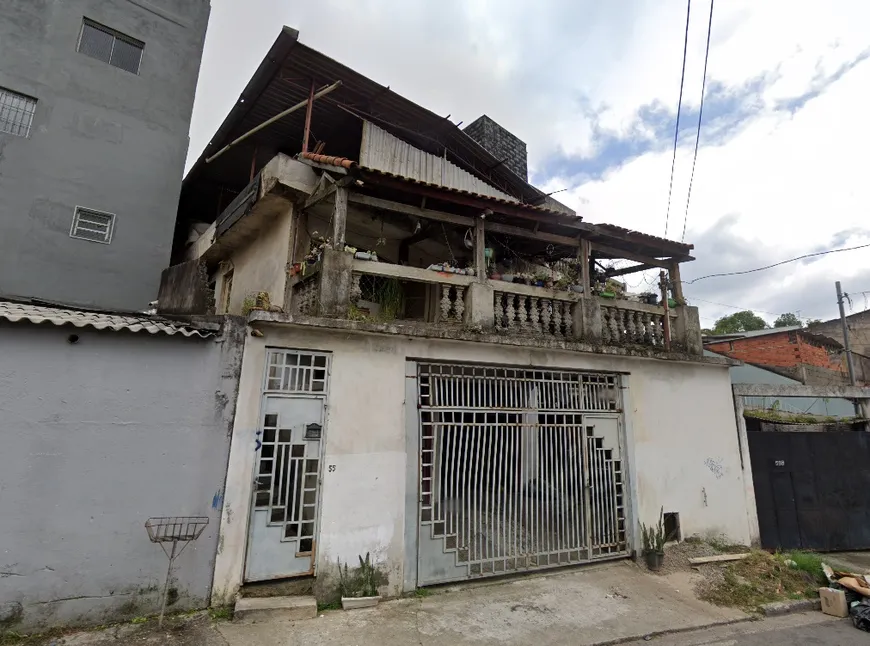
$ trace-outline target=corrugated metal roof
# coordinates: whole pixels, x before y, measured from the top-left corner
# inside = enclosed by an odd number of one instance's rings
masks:
[[[330,165],[347,169],[355,168],[405,181],[414,184],[419,184],[452,192],[459,193],[492,201],[498,203],[508,204],[532,211],[561,216],[574,217],[580,222],[579,216],[570,216],[562,211],[549,209],[541,206],[520,203],[510,197],[501,197],[473,192],[413,178],[376,168],[365,166],[347,158],[343,157],[330,156],[307,152],[298,154],[301,157],[325,165]]]
[[[515,203],[519,201],[452,163],[445,158],[428,153],[409,144],[368,121],[364,120],[359,164],[363,167],[412,180],[478,195],[496,198]]]
[[[694,245],[675,241],[644,233],[607,223],[601,223],[594,226],[606,232],[612,232],[630,236],[632,241],[643,244],[645,241],[654,247],[663,243],[667,244],[669,250],[678,249],[682,249],[687,253],[693,249]]]
[[[88,327],[100,330],[125,331],[137,332],[142,331],[152,334],[182,335],[186,337],[194,337],[207,338],[215,335],[214,330],[200,329],[190,325],[152,317],[82,311],[4,301],[0,301],[0,320],[15,322],[27,321],[36,324],[47,322],[57,326],[72,325],[79,328]]]

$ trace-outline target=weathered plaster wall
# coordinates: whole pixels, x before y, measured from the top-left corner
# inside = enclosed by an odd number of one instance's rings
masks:
[[[0,6],[0,86],[37,99],[30,137],[0,134],[0,294],[26,296],[109,309],[143,309],[156,297],[162,268],[167,267],[188,141],[188,131],[209,12],[209,0],[2,0]],[[146,43],[138,75],[76,52],[84,16]],[[102,244],[69,237],[76,205],[116,214],[112,244]]]
[[[281,212],[264,226],[256,239],[246,246],[234,252],[230,259],[233,270],[232,286],[230,293],[229,314],[241,314],[244,301],[247,296],[253,296],[262,291],[269,292],[272,305],[283,306],[287,276],[287,264],[290,258],[291,235],[293,216],[293,208],[289,206]],[[215,299],[220,303],[224,302],[223,294],[218,294]]]
[[[333,571],[336,558],[348,559],[370,551],[390,577],[384,592],[394,596],[402,591],[405,550],[415,548],[405,545],[406,458],[405,373],[407,360],[423,359],[626,372],[629,386],[626,397],[630,469],[635,472],[636,510],[639,521],[654,522],[661,506],[680,513],[683,534],[724,534],[736,542],[749,542],[749,525],[728,371],[726,365],[706,365],[461,342],[321,330],[258,324],[266,336],[247,340],[228,475],[228,496],[221,529],[223,549],[216,562],[214,602],[229,599],[241,583],[254,453],[254,434],[258,424],[266,347],[306,348],[333,352],[323,462],[336,468],[323,473],[321,528],[318,545],[318,580],[323,585]]]
[[[206,605],[210,594],[232,421],[234,414],[245,327],[242,322],[230,322],[219,339],[189,339],[144,333],[110,332],[24,323],[0,324],[0,525],[0,627],[23,632],[54,625],[101,623],[159,612],[159,596],[168,561],[158,545],[150,543],[144,525],[149,516],[204,515],[211,521],[204,534],[177,559],[172,587],[178,592],[170,612]],[[80,338],[74,345],[67,340],[72,333]]]

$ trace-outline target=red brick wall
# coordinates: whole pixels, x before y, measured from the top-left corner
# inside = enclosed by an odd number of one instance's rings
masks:
[[[800,364],[805,364],[838,371],[843,371],[837,354],[830,356],[827,349],[811,344],[799,334],[795,334],[790,341],[790,332],[772,334],[709,344],[705,347],[733,358],[752,363],[780,367],[794,367]]]

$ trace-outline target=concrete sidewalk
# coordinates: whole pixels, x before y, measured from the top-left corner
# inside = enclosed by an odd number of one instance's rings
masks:
[[[292,645],[319,646],[335,645],[382,646],[478,644],[527,645],[588,645],[627,639],[665,631],[681,630],[747,619],[741,611],[712,606],[694,598],[687,575],[674,578],[652,576],[630,562],[619,562],[546,575],[524,577],[516,580],[442,589],[426,597],[385,602],[374,609],[324,612],[316,619],[293,622],[237,623],[219,624],[218,631],[230,646],[288,646]]]

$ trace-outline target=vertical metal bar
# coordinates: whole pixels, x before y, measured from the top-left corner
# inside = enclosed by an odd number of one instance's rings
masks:
[[[585,542],[583,537],[585,532],[582,513],[583,505],[582,470],[582,451],[578,439],[578,431],[583,428],[578,423],[580,416],[575,414],[572,418],[572,425],[570,430],[571,452],[571,471],[573,483],[572,490],[572,503],[574,522],[574,541],[577,547],[579,556],[579,551]]]
[[[563,552],[570,547],[568,539],[570,535],[569,515],[567,505],[568,497],[567,493],[566,471],[568,455],[565,439],[565,423],[567,416],[567,412],[563,417],[563,423],[558,430],[558,447],[557,456],[559,463],[559,467],[558,471],[559,477],[560,503],[561,530],[560,537],[560,548]]]
[[[591,560],[592,552],[591,540],[592,532],[591,487],[590,462],[586,425],[586,421],[584,417],[580,431],[580,449],[582,453],[583,477],[583,495],[584,515],[585,543],[587,550],[587,560]]]
[[[302,152],[304,153],[308,152],[310,129],[313,106],[315,87],[314,79],[312,78],[310,86],[309,96],[306,108],[306,113],[304,125],[304,129],[302,147]]]
[[[469,545],[466,536],[468,533],[468,492],[463,490],[462,501],[456,500],[456,512],[459,516],[459,520],[456,535],[456,548],[460,549],[462,541],[465,545]],[[457,460],[459,463],[459,470],[463,473],[468,473],[468,432],[463,433],[462,444],[463,448],[462,453]]]

